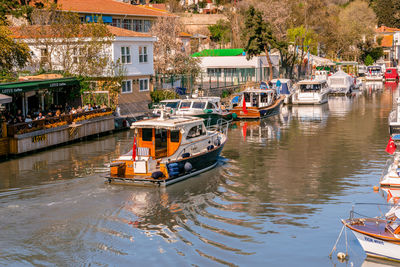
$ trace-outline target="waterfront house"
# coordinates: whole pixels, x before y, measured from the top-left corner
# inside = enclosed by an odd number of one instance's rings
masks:
[[[264,79],[268,79],[268,70],[269,66],[265,55],[256,56],[248,60],[244,50],[240,48],[236,49],[207,49],[192,55],[192,57],[198,57],[200,60],[200,64],[203,72],[207,74],[207,79],[219,79],[222,83],[227,81],[230,83],[232,81],[237,84],[245,80],[248,81],[259,81]],[[279,70],[279,55],[271,53],[270,56],[273,67],[273,71],[276,75]]]
[[[160,17],[177,17],[165,10],[153,7],[149,5],[137,5],[135,1],[132,5],[131,1],[101,0],[87,0],[83,1],[79,0],[58,0],[57,4],[60,10],[78,13],[82,23],[91,22],[97,22],[100,16],[103,22],[112,26],[138,32],[149,32],[152,24]]]
[[[400,61],[400,29],[396,28],[391,28],[383,25],[375,30],[376,34],[376,39],[381,38],[380,44],[383,48],[384,56],[379,60],[384,68],[389,67],[395,67],[399,65]]]
[[[117,66],[122,72],[123,80],[120,86],[120,91],[118,103],[122,114],[131,114],[142,113],[147,110],[147,105],[150,101],[150,92],[152,89],[152,82],[151,78],[154,74],[153,57],[153,44],[157,39],[147,33],[141,33],[115,27],[108,25],[107,27],[112,36],[110,42],[105,45],[102,54],[108,59],[109,64]],[[80,59],[80,48],[85,42],[89,41],[87,37],[79,36],[68,38],[62,38],[46,34],[45,26],[27,26],[23,28],[19,27],[12,27],[11,29],[15,38],[24,41],[30,47],[32,58],[32,64],[28,67],[32,71],[36,71],[38,67],[48,69],[48,61],[52,62],[51,70],[58,70],[63,71],[63,67],[62,63],[66,57],[72,57],[68,59],[77,65]],[[109,75],[113,75],[113,71],[105,71],[93,79],[100,82]],[[43,39],[52,38],[52,42],[48,42],[44,46]],[[70,53],[65,53],[66,48],[70,50]],[[37,27],[42,27],[40,32]],[[74,74],[73,67],[71,73]]]

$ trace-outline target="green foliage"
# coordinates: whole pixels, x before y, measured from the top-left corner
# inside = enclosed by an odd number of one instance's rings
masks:
[[[0,26],[0,72],[6,73],[11,71],[15,68],[22,68],[26,63],[30,57],[28,45],[16,41],[11,37],[11,33],[6,26]]]
[[[377,16],[378,20],[378,25],[384,25],[390,27],[394,27],[399,28],[400,26],[400,1],[398,0],[376,0],[372,2],[372,6]]]
[[[208,26],[209,32],[210,30],[211,40],[213,41],[220,44],[225,44],[231,41],[231,27],[229,22],[221,19],[220,21],[219,19],[215,25]]]
[[[268,51],[272,47],[276,47],[277,43],[275,38],[273,35],[271,28],[269,24],[263,20],[261,12],[257,10],[252,6],[246,11],[245,29],[243,37],[245,39],[246,43],[244,50],[246,51],[247,60],[262,53]]]
[[[302,25],[298,27],[288,29],[287,34],[288,41],[296,47],[305,51],[309,51],[314,54],[316,54],[317,44],[318,46],[317,40],[317,36],[313,30],[309,30],[307,29]]]
[[[153,103],[158,103],[163,100],[170,99],[175,99],[179,97],[180,96],[173,91],[167,90],[160,90],[158,91],[154,91],[150,93],[151,98]]]
[[[372,59],[371,55],[367,55],[364,61],[364,64],[367,66],[369,66],[373,64],[374,62],[373,57]]]

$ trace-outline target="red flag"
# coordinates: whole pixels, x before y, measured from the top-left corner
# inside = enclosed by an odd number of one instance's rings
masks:
[[[135,161],[136,155],[136,136],[134,136],[133,146],[132,151],[132,160]]]
[[[244,141],[246,139],[247,133],[247,122],[245,122],[242,128],[242,130]]]
[[[247,110],[245,98],[245,96],[243,93],[243,99],[242,110],[244,114],[247,114],[248,113]]]
[[[390,190],[388,190],[387,198],[387,202],[389,202],[392,197],[393,197]]]
[[[389,141],[386,148],[386,152],[390,154],[393,154],[395,152],[396,148],[397,147],[392,139],[392,137],[390,137]]]

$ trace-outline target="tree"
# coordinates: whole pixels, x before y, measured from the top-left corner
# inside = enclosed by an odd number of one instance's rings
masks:
[[[231,28],[229,22],[221,19],[222,20],[218,20],[216,24],[208,26],[208,28],[210,32],[211,37],[210,38],[212,41],[217,43],[221,46],[227,44],[231,39]]]
[[[400,27],[400,1],[396,0],[377,0],[373,1],[372,6],[376,14],[378,22],[378,25],[384,25],[390,27]]]
[[[257,56],[264,52],[265,52],[269,67],[270,80],[274,79],[273,78],[273,71],[271,59],[269,55],[269,50],[272,48],[278,46],[269,24],[263,20],[261,12],[257,10],[252,6],[250,6],[246,13],[245,30],[244,34],[244,38],[246,43],[244,50],[246,51],[246,58],[249,59],[253,57],[253,56]]]
[[[5,26],[0,26],[0,73],[1,79],[8,76],[9,78],[12,71],[16,68],[21,68],[25,66],[30,57],[29,49],[27,45],[23,43],[15,41],[12,37],[11,31]]]
[[[157,41],[154,45],[154,68],[156,73],[161,74],[180,74],[193,75],[195,76],[199,74],[200,70],[199,59],[191,57],[185,53],[183,45],[179,38],[179,36],[182,30],[182,26],[179,22],[177,18],[171,17],[160,17],[152,27],[151,32],[152,36],[157,36]]]
[[[371,65],[375,62],[371,56],[369,55],[367,55],[364,61],[364,63],[366,66],[370,66]]]

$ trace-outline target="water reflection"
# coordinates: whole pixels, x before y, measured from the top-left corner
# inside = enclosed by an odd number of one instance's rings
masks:
[[[165,265],[246,265],[269,266],[292,265],[325,266],[331,264],[327,256],[341,227],[338,218],[347,215],[353,201],[385,201],[381,196],[372,194],[371,186],[376,184],[387,157],[384,151],[387,140],[387,118],[393,97],[390,91],[374,92],[350,98],[346,97],[330,98],[328,104],[318,106],[283,106],[280,116],[256,121],[238,121],[232,126],[218,167],[201,175],[163,189],[128,187],[104,184],[100,174],[105,163],[130,149],[133,139],[130,131],[50,150],[0,163],[0,232],[0,265],[116,265],[127,266],[132,264]],[[355,265],[360,266],[364,259],[362,253]]]

